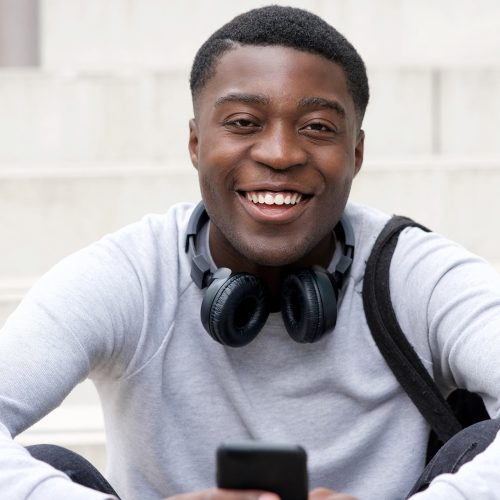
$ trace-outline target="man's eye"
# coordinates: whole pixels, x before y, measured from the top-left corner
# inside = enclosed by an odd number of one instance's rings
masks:
[[[252,128],[257,127],[257,124],[249,120],[245,119],[238,119],[236,120],[232,120],[228,122],[226,122],[226,125],[232,126],[240,128]]]
[[[315,122],[316,123],[311,123],[305,126],[303,130],[308,130],[324,132],[332,132],[332,133],[336,132],[334,128],[323,123]]]

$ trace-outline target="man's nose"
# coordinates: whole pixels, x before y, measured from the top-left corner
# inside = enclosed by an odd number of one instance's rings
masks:
[[[282,124],[277,124],[268,127],[260,133],[257,142],[252,146],[251,155],[253,160],[274,169],[286,169],[295,166],[305,164],[307,159],[307,153],[301,145],[301,139],[297,132],[293,127]]]

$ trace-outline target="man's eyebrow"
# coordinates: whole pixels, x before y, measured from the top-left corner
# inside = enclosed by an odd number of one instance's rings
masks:
[[[319,97],[304,97],[299,100],[299,107],[322,107],[326,108],[331,109],[337,112],[341,118],[345,119],[346,115],[346,112],[344,108],[338,101],[334,100],[327,99]]]
[[[247,104],[251,104],[268,105],[270,101],[269,97],[262,94],[235,93],[234,93],[230,93],[220,97],[215,101],[215,107],[225,103],[230,102],[238,102]]]

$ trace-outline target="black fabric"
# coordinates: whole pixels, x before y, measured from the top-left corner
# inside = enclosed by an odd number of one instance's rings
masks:
[[[407,226],[416,226],[425,231],[430,230],[405,217],[393,217],[387,224],[377,239],[367,263],[365,272],[363,290],[363,302],[366,318],[374,339],[387,363],[406,392],[428,422],[441,441],[445,442],[462,429],[451,408],[440,393],[437,387],[399,326],[392,304],[389,285],[389,272],[390,264],[400,232]]]
[[[59,446],[47,444],[39,444],[26,447],[29,453],[36,459],[46,463],[65,474],[74,482],[100,492],[113,495],[119,498],[117,493],[99,471],[89,462],[85,458],[70,450]]]
[[[472,393],[464,389],[457,389],[448,396],[447,401],[461,425],[464,429],[478,422],[490,419],[490,417],[481,398],[478,394]],[[439,439],[435,432],[431,431],[429,438],[427,450],[426,463],[430,463],[429,462],[443,445],[443,441]]]

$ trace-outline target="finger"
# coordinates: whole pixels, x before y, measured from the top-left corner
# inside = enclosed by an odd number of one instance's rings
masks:
[[[280,500],[278,495],[268,492],[249,490],[238,490],[216,489],[212,489],[189,493],[176,495],[168,498],[167,500]]]
[[[356,500],[355,497],[351,496],[347,494],[336,492],[336,491],[324,488],[316,488],[310,492],[309,496],[309,500]]]

